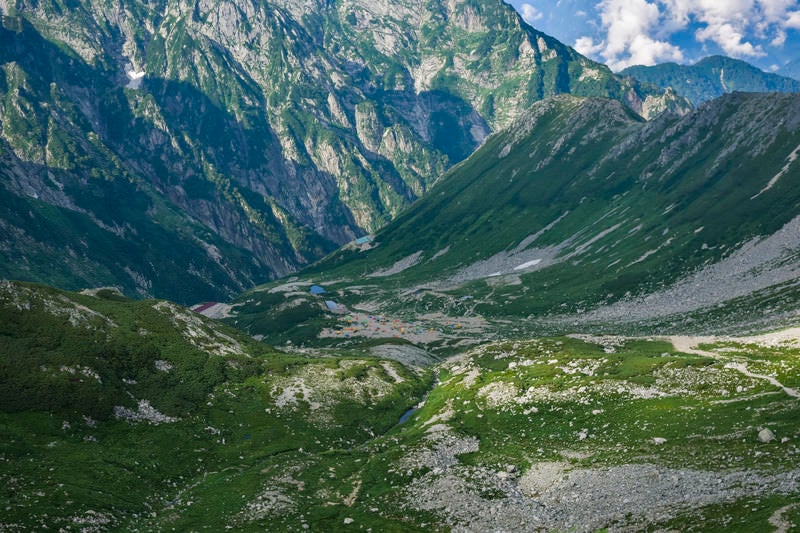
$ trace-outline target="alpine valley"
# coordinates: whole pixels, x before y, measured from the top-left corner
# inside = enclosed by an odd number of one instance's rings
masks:
[[[0,0],[0,455],[0,531],[800,531],[800,93],[690,92],[717,74],[682,69],[672,83],[670,65],[616,74],[532,28],[501,0],[202,0],[196,1]],[[708,67],[748,73],[746,64],[710,57]],[[749,88],[794,91],[790,84]]]
[[[505,127],[533,102],[558,93],[616,97],[647,118],[668,108],[687,109],[687,103],[673,93],[614,76],[611,71],[522,23],[511,7],[499,1],[312,2],[282,1],[115,3],[91,0],[68,6],[55,1],[2,1],[0,38],[3,204],[0,214],[4,229],[0,273],[7,277],[49,282],[73,289],[88,285],[116,285],[130,296],[163,296],[186,304],[204,298],[227,298],[266,279],[287,274],[362,234],[378,229],[427,189],[446,169],[464,159],[492,132]]]

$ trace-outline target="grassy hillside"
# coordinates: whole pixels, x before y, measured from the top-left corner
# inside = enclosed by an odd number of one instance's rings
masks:
[[[131,302],[108,290],[84,296],[31,285],[3,283],[0,287],[0,382],[5,395],[0,406],[0,476],[4,505],[1,527],[9,530],[126,531],[191,530],[278,531],[371,529],[384,531],[529,530],[672,529],[695,531],[752,531],[773,523],[798,524],[798,408],[798,348],[775,337],[742,339],[568,337],[488,343],[462,352],[431,371],[343,351],[280,353],[166,301]],[[422,399],[416,410],[400,415]]]
[[[394,426],[405,409],[417,402],[430,381],[430,372],[415,371],[395,362],[356,357],[317,358],[278,352],[228,328],[166,301],[130,301],[107,289],[85,296],[33,285],[3,282],[0,286],[0,421],[3,437],[0,446],[0,478],[3,489],[2,529],[131,530],[193,529],[205,527],[220,531],[229,525],[262,530],[273,518],[258,509],[271,503],[267,472],[291,476],[289,465],[309,465],[306,474],[326,475],[317,490],[343,490],[332,473],[356,467],[349,461],[353,448]],[[340,501],[332,507],[312,506],[299,514],[318,527],[340,522],[347,509]],[[317,495],[317,503],[337,497]]]
[[[441,383],[430,395],[424,407],[411,420],[405,437],[413,442],[396,461],[395,472],[405,483],[403,504],[407,509],[431,511],[453,529],[480,530],[495,528],[513,531],[554,530],[590,531],[613,530],[747,531],[769,529],[776,515],[782,515],[790,529],[798,524],[797,429],[794,420],[800,405],[796,388],[787,393],[769,383],[766,375],[778,375],[791,388],[799,383],[790,370],[798,364],[797,348],[767,348],[752,339],[710,340],[700,349],[673,346],[671,340],[588,336],[580,338],[543,338],[533,341],[499,342],[471,350],[440,367]],[[762,376],[747,378],[743,372]]]
[[[792,322],[797,302],[795,267],[797,256],[798,177],[797,148],[800,144],[800,98],[796,95],[765,95],[737,93],[713,101],[685,117],[666,116],[646,124],[615,101],[561,96],[538,104],[510,129],[489,139],[475,155],[455,168],[424,197],[373,238],[369,246],[344,248],[305,271],[298,282],[323,283],[333,299],[351,308],[409,318],[439,312],[451,318],[483,317],[504,331],[564,332],[579,328],[618,331],[691,331],[768,327],[776,321]],[[272,292],[257,291],[238,298],[234,311],[287,308],[259,300]],[[268,334],[253,326],[250,332]]]

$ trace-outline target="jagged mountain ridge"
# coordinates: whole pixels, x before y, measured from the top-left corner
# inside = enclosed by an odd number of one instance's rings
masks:
[[[384,3],[350,2],[129,2],[113,5],[86,0],[67,10],[53,2],[19,1],[0,3],[3,19],[3,129],[4,223],[14,237],[4,241],[3,275],[55,283],[67,287],[115,283],[131,294],[167,296],[182,302],[226,297],[256,282],[290,272],[364,232],[379,228],[428,188],[445,169],[466,157],[492,131],[504,127],[534,101],[563,92],[617,97],[647,117],[670,107],[684,108],[682,99],[618,77],[547,36],[527,27],[510,7],[497,0]],[[69,250],[65,261],[43,265],[61,247]],[[126,211],[122,197],[137,207]]]
[[[489,140],[469,159],[455,168],[422,199],[375,236],[375,246],[368,250],[344,249],[306,271],[302,279],[321,283],[334,279],[332,290],[347,305],[359,307],[367,294],[369,308],[398,313],[410,310],[488,316],[534,332],[580,328],[639,331],[668,330],[724,331],[763,327],[794,318],[798,299],[797,228],[800,205],[797,188],[800,141],[800,95],[733,93],[708,103],[684,117],[669,114],[647,123],[615,101],[561,96],[535,104],[529,114]],[[251,313],[258,294],[241,297]]]
[[[618,73],[624,76],[630,76],[646,83],[651,83],[664,88],[670,87],[696,105],[734,91],[749,92],[800,92],[800,81],[773,73],[768,73],[743,61],[723,56],[709,56],[692,65],[680,65],[673,63],[667,63],[651,66],[631,66]]]

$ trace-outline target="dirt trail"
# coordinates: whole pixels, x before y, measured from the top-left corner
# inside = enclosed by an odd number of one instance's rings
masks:
[[[671,336],[666,338],[666,340],[672,343],[676,350],[684,353],[688,353],[717,359],[719,358],[719,354],[712,352],[701,350],[696,347],[701,344],[705,344],[717,342],[720,339],[716,337],[701,337],[679,336]]]
[[[774,377],[751,372],[743,362],[733,361],[731,357],[715,352],[697,349],[699,344],[707,344],[725,340],[739,342],[747,344],[758,344],[770,346],[783,345],[790,343],[796,344],[800,338],[800,328],[758,336],[736,338],[710,337],[671,336],[666,338],[678,351],[708,357],[725,362],[725,368],[733,369],[750,378],[765,380],[784,391],[789,396],[800,399],[800,392],[781,383]]]
[[[800,392],[794,389],[785,386],[773,377],[753,373],[748,370],[745,364],[741,363],[727,363],[724,367],[736,370],[746,376],[753,378],[766,380],[773,385],[783,390],[789,396],[800,399]]]
[[[794,503],[795,504],[790,504],[778,509],[772,514],[768,520],[769,524],[775,527],[775,533],[787,533],[790,529],[794,527],[794,524],[790,522],[783,517],[783,514],[800,504]]]

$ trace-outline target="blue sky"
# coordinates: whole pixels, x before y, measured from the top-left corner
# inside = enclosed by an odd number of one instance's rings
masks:
[[[557,38],[587,56],[608,65],[615,71],[636,64],[650,65],[670,61],[685,64],[691,64],[708,55],[721,54],[747,61],[767,71],[776,71],[789,61],[800,57],[800,0],[506,0],[520,12],[525,20],[535,28]]]

